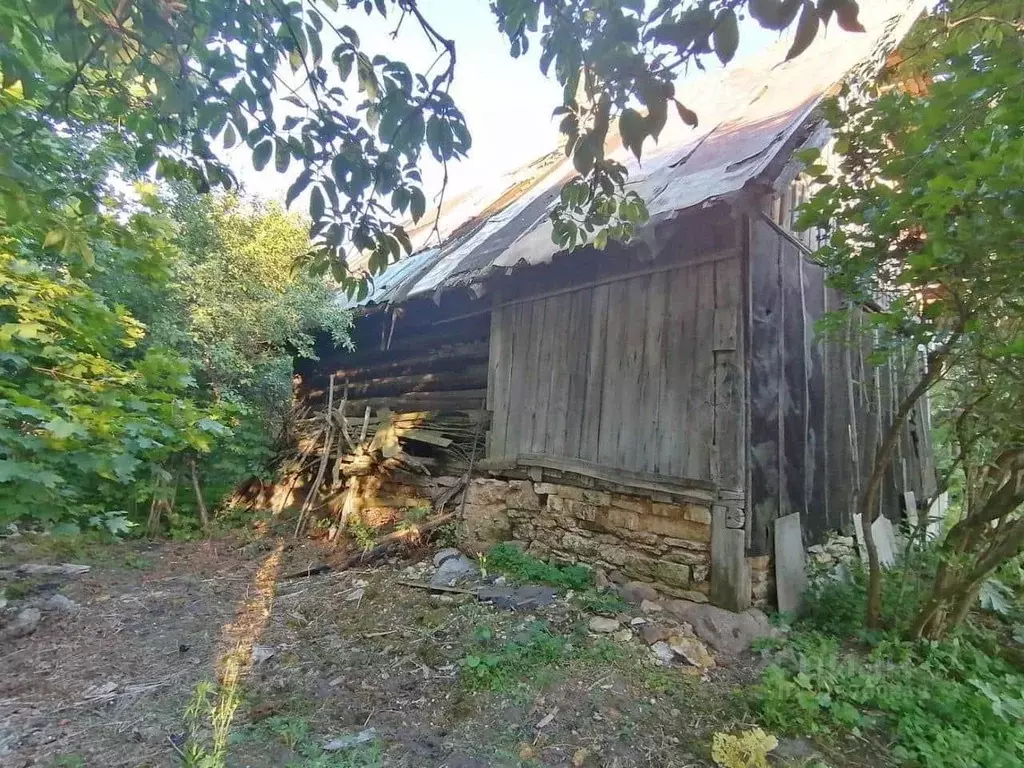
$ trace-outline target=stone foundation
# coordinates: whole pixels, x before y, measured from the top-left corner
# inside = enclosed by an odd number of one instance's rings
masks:
[[[473,478],[459,526],[460,545],[473,552],[484,551],[496,542],[512,539],[525,543],[528,552],[536,557],[571,562],[583,562],[619,575],[622,579],[648,582],[662,593],[706,602],[710,586],[711,502],[684,501],[664,494],[636,495],[526,479]]]

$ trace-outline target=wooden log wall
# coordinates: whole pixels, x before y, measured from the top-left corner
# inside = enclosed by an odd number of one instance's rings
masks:
[[[361,416],[368,405],[372,411],[385,407],[397,412],[450,411],[480,410],[485,404],[489,342],[489,302],[452,294],[439,306],[426,299],[413,301],[394,309],[374,308],[357,319],[353,331],[354,351],[334,349],[327,338],[318,340],[319,361],[299,361],[296,368],[301,380],[298,396],[309,405],[322,405],[329,375],[335,373],[336,400],[347,392],[347,411]]]
[[[740,323],[743,291],[741,255],[737,248],[693,254],[684,263],[653,262],[644,273],[616,277],[549,295],[497,305],[492,314],[488,404],[493,413],[488,451],[492,459],[532,454],[574,458],[608,467],[667,476],[712,481],[730,489],[743,489],[745,403],[742,329]]]
[[[825,313],[843,308],[842,296],[825,285],[823,269],[808,258],[801,241],[767,220],[780,216],[778,197],[766,216],[752,214],[748,219],[749,305],[748,309],[750,418],[748,543],[752,555],[769,554],[775,518],[799,511],[806,543],[821,542],[830,530],[851,533],[857,496],[871,470],[873,450],[907,388],[916,361],[909,352],[892,358],[887,364],[872,365],[869,358],[871,346],[862,334],[865,310],[858,310],[843,335],[847,339],[859,339],[859,345],[836,339],[827,342],[817,331],[816,323]],[[903,431],[896,454],[884,481],[879,510],[896,521],[902,515],[902,492],[913,490],[919,499],[930,492],[931,448],[926,403]],[[784,197],[781,215],[789,216]]]

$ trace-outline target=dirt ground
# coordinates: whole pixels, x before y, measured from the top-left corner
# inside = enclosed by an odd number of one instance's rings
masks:
[[[76,614],[45,612],[34,634],[0,643],[0,766],[208,766],[214,754],[225,755],[228,766],[331,768],[355,766],[578,766],[711,766],[709,747],[713,731],[751,726],[735,692],[756,675],[762,662],[754,656],[697,675],[695,669],[658,666],[646,645],[636,639],[596,637],[585,630],[591,614],[564,594],[547,607],[526,613],[497,610],[466,595],[437,594],[397,583],[421,575],[431,551],[372,567],[288,580],[281,577],[321,559],[315,547],[269,538],[240,547],[236,540],[99,546],[85,552],[48,551],[10,539],[0,545],[0,568],[23,562],[88,562],[91,571],[73,578],[25,580],[16,589],[21,602],[60,592],[81,606]],[[321,749],[329,740],[354,734],[367,739],[359,745],[330,753]]]

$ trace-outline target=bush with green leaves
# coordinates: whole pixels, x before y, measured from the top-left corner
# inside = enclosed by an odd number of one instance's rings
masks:
[[[140,490],[135,484],[152,482],[162,462],[182,451],[204,452],[229,434],[236,414],[229,404],[200,403],[188,364],[170,351],[153,348],[136,357],[130,354],[144,336],[144,329],[121,307],[111,306],[85,283],[61,270],[47,269],[16,257],[6,249],[0,252],[0,474],[0,524],[22,519],[121,530],[124,515],[132,512]]]
[[[943,641],[904,641],[898,632],[865,631],[863,621],[867,594],[865,574],[857,573],[851,582],[821,580],[807,594],[806,617],[797,623],[758,684],[747,693],[755,713],[766,726],[778,732],[827,738],[844,734],[873,735],[892,744],[891,754],[901,765],[946,768],[1018,766],[1024,758],[1024,674],[1001,657],[998,637],[979,629],[964,630]],[[916,602],[900,602],[901,587],[907,584],[899,568],[886,573],[882,614],[910,621]],[[868,645],[850,643],[857,636]]]

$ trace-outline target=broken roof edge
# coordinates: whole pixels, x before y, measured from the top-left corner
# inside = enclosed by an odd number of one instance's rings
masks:
[[[781,174],[799,172],[792,154],[821,126],[817,107],[839,83],[875,74],[927,4],[922,0],[893,3],[886,0],[863,1],[862,14],[870,30],[865,36],[823,35],[802,56],[766,68],[767,52],[757,62],[719,73],[716,82],[701,82],[698,88],[718,92],[717,106],[708,106],[709,119],[702,131],[665,130],[660,143],[645,154],[643,166],[621,157],[630,167],[627,185],[647,200],[652,219],[637,234],[636,241],[647,241],[661,224],[719,202],[728,202],[777,185]],[[341,301],[348,307],[392,306],[416,298],[432,298],[438,303],[442,292],[462,288],[484,294],[489,283],[529,265],[544,265],[568,255],[552,243],[549,214],[562,183],[574,174],[570,162],[554,151],[501,178],[502,184],[486,183],[483,193],[463,193],[454,204],[465,218],[450,222],[436,230],[443,243],[396,263],[374,279],[370,294],[361,302]],[[580,248],[570,253],[584,255],[592,248]]]

